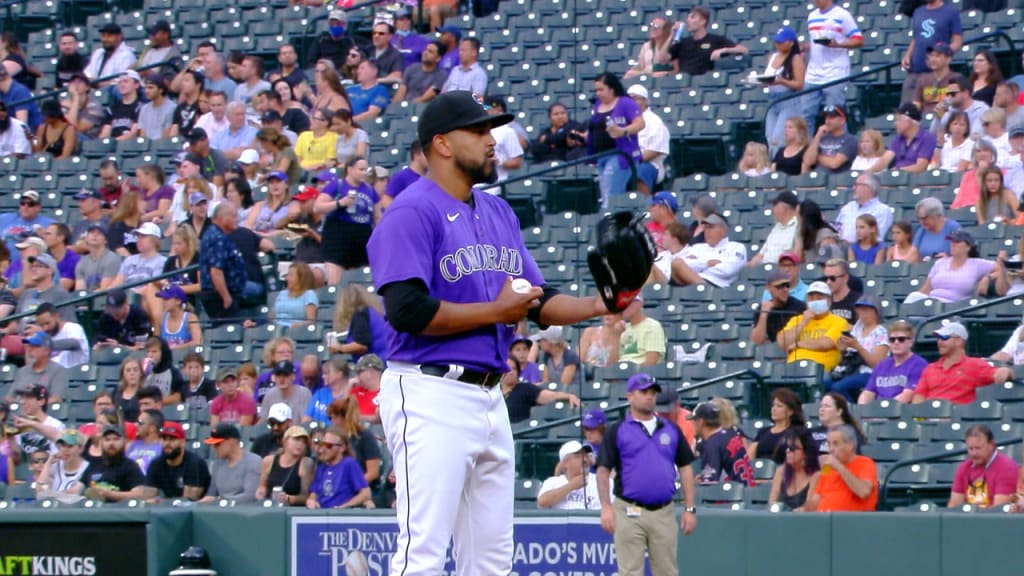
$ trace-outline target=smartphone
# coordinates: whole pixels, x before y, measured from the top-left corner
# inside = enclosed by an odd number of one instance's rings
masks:
[[[1019,261],[1015,262],[1011,261],[1004,261],[1004,267],[1008,270],[1021,270],[1024,265],[1024,261]]]
[[[850,338],[854,338],[852,332],[848,331],[844,331],[843,330],[842,335]]]

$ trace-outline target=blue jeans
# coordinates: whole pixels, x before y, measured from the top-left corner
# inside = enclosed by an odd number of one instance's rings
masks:
[[[657,183],[658,175],[657,169],[653,164],[644,162],[638,165],[637,168],[637,179],[643,182],[647,187],[649,192],[653,194]]]
[[[785,146],[785,123],[788,118],[800,115],[800,98],[793,98],[774,105],[769,110],[765,119],[765,136],[769,151],[769,160],[773,159],[777,151]],[[774,102],[784,95],[792,94],[790,92],[770,93],[770,102]]]
[[[818,114],[823,106],[829,105],[838,106],[843,106],[845,112],[846,90],[846,84],[838,84],[819,91],[803,95],[800,99],[803,115],[807,123],[809,134],[813,137],[816,127],[816,121]],[[804,89],[812,89],[818,86],[813,84],[805,84]]]
[[[246,283],[242,293],[243,298],[248,299],[256,298],[264,295],[264,286],[260,283],[252,281],[246,281]]]
[[[615,195],[625,195],[631,174],[629,169],[620,165],[621,158],[618,154],[599,159],[597,164],[598,172],[598,179],[601,196],[601,203],[602,207],[607,207],[609,197]]]
[[[865,387],[870,377],[870,373],[858,373],[836,381],[832,380],[827,374],[823,380],[823,384],[827,391],[833,391],[841,393],[849,401],[854,403],[858,400],[852,394],[857,393]]]

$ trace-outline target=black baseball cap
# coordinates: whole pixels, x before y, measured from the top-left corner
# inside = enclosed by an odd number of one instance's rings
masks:
[[[121,27],[115,22],[108,22],[102,26],[99,30],[100,34],[106,33],[122,35],[122,31]]]
[[[118,308],[124,305],[127,301],[127,294],[122,288],[116,288],[107,293],[105,302],[107,308]]]
[[[207,132],[203,128],[199,127],[195,127],[188,133],[187,138],[188,142],[192,143],[208,139]]]
[[[268,122],[275,122],[282,121],[282,116],[277,111],[273,110],[266,110],[261,117],[261,122],[265,123]]]
[[[294,365],[291,361],[283,360],[276,363],[273,368],[272,374],[276,375],[280,374],[287,375],[291,375],[295,374],[295,370]]]
[[[171,28],[169,22],[166,20],[159,20],[156,22],[147,29],[148,33],[151,35],[161,31],[169,33],[171,32]]]
[[[793,191],[781,191],[772,201],[772,206],[781,202],[793,207],[797,207],[800,202],[798,197]]]
[[[434,136],[446,134],[453,131],[489,122],[492,128],[510,123],[514,120],[514,115],[506,113],[492,116],[482,96],[474,92],[458,90],[444,93],[430,102],[419,119],[418,136],[420,143],[425,146],[431,142]]]
[[[241,435],[239,430],[234,424],[228,423],[220,423],[213,427],[208,438],[204,442],[205,444],[212,445],[217,445],[227,439],[241,439]]]
[[[922,116],[920,109],[912,103],[905,103],[896,109],[896,114],[900,114],[920,123]]]

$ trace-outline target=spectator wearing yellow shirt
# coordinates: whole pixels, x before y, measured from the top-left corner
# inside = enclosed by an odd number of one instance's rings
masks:
[[[331,113],[328,109],[322,108],[313,110],[310,117],[311,121],[311,129],[299,134],[294,147],[295,153],[302,168],[311,171],[319,170],[332,167],[336,164],[337,134],[328,129],[331,118]]]
[[[817,281],[809,285],[807,293],[807,309],[802,315],[791,318],[777,337],[778,345],[788,353],[787,362],[791,363],[800,360],[810,360],[822,365],[826,373],[832,370],[840,361],[838,341],[845,331],[849,331],[850,327],[847,321],[831,312],[831,291],[825,282]]]

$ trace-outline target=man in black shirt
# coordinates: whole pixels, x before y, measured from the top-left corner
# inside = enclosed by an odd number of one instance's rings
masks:
[[[730,39],[707,32],[710,16],[708,9],[701,6],[695,6],[689,12],[685,21],[685,26],[689,36],[683,37],[670,48],[674,73],[682,72],[693,75],[702,75],[713,69],[715,62],[726,54],[746,54],[750,51],[745,46],[737,44]]]
[[[260,236],[251,230],[240,226],[227,235],[235,244],[242,256],[245,264],[247,275],[247,280],[242,298],[249,299],[261,298],[264,294],[264,276],[259,257],[259,252],[272,253],[275,249],[273,242],[267,238]]]
[[[208,135],[202,127],[196,127],[187,133],[189,160],[200,168],[200,176],[223,190],[224,184],[224,173],[227,167],[227,159],[221,151],[211,147]]]
[[[207,463],[197,454],[184,449],[185,431],[178,422],[165,422],[160,431],[163,455],[151,462],[146,474],[147,498],[156,498],[158,490],[166,498],[183,498],[193,501],[201,500],[209,487],[211,479]]]
[[[88,466],[80,479],[79,490],[83,490],[86,497],[90,499],[112,502],[143,498],[145,493],[144,477],[138,464],[125,457],[125,442],[123,430],[117,426],[109,425],[103,429],[101,440],[102,458]]]
[[[126,70],[119,78],[117,82],[117,88],[120,98],[108,107],[106,120],[100,132],[100,138],[110,137],[121,140],[133,137],[138,133],[137,120],[143,104],[139,97],[139,89],[141,85],[141,76],[134,70]]]
[[[330,59],[334,64],[335,68],[339,68],[344,64],[350,49],[355,47],[355,43],[350,35],[346,33],[348,18],[346,13],[342,10],[331,10],[328,15],[328,29],[316,37],[309,49],[306,60],[307,68],[313,68],[319,59]]]
[[[517,360],[510,355],[508,359],[509,371],[504,374],[500,382],[509,414],[509,419],[512,424],[529,419],[531,407],[558,401],[568,402],[571,407],[578,408],[580,404],[579,398],[573,394],[552,390],[519,379],[520,366]]]
[[[832,299],[831,312],[847,321],[852,326],[856,321],[854,307],[862,293],[850,284],[849,263],[843,258],[831,258],[824,263],[824,280],[832,292]]]
[[[291,409],[287,404],[282,402],[272,405],[267,413],[266,420],[270,431],[254,438],[251,448],[251,451],[261,457],[276,453],[282,447],[284,432],[292,426],[293,417]]]
[[[205,80],[203,74],[195,70],[188,69],[180,75],[178,103],[172,117],[172,123],[169,134],[171,136],[187,135],[192,131],[200,115],[199,104],[199,96]]]
[[[751,331],[750,339],[754,344],[761,345],[768,341],[775,342],[778,333],[792,317],[802,314],[806,308],[806,304],[802,301],[789,295],[792,285],[789,273],[778,268],[774,268],[768,275],[766,281],[766,287],[771,297],[769,301],[762,301],[759,308],[754,317],[754,325]]]
[[[688,418],[695,421],[696,432],[702,440],[701,451],[701,467],[698,477],[700,483],[716,483],[724,481],[740,482],[748,486],[755,486],[753,471],[742,437],[735,429],[722,429],[720,422],[720,410],[713,402],[702,402],[696,406],[693,412]]]
[[[107,294],[105,309],[98,321],[94,348],[109,346],[122,345],[141,350],[152,331],[150,317],[139,307],[128,302],[127,293],[122,289],[115,289]]]
[[[56,88],[62,88],[70,82],[72,75],[78,73],[82,73],[87,63],[86,59],[78,52],[78,39],[75,33],[69,30],[62,32],[59,38],[58,45],[59,56],[57,62],[55,71],[56,75]]]

